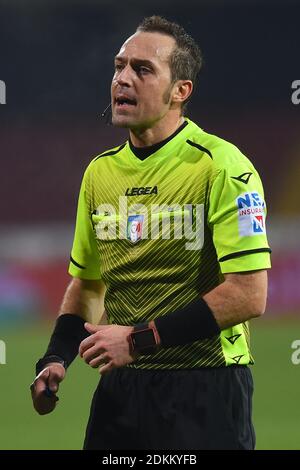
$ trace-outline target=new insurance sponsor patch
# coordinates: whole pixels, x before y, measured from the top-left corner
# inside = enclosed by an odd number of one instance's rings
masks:
[[[238,209],[238,216],[239,236],[252,236],[265,234],[265,203],[261,195],[257,192],[242,193],[236,200],[237,205]]]

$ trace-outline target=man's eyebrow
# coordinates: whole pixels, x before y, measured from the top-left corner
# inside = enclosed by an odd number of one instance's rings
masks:
[[[154,63],[151,60],[145,59],[134,58],[130,60],[130,64],[131,63],[135,65],[141,65],[148,66],[154,68],[156,68],[155,67]],[[126,57],[119,56],[115,56],[115,61],[124,62],[126,61]]]

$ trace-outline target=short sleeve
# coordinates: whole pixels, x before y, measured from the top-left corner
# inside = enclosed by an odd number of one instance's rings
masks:
[[[93,229],[91,217],[87,202],[86,193],[85,175],[82,182],[79,195],[77,211],[76,224],[73,245],[71,252],[71,260],[69,266],[69,272],[72,276],[84,279],[97,280],[101,278],[100,271],[100,263],[99,254],[96,241],[95,234]]]
[[[239,272],[249,271],[270,268],[270,250],[266,234],[266,207],[263,188],[260,178],[253,166],[249,167],[243,161],[228,168],[221,169],[212,185],[209,200],[208,223],[212,233],[213,241],[222,273]]]

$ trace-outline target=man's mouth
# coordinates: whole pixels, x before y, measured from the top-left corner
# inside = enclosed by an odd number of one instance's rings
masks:
[[[125,97],[126,96],[122,96],[115,98],[115,104],[117,108],[122,109],[128,108],[128,107],[137,105],[137,101],[133,98]]]

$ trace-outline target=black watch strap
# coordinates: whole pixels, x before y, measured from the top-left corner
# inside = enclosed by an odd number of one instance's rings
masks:
[[[55,362],[60,363],[66,370],[67,366],[66,361],[59,356],[55,355],[48,355],[38,360],[38,361],[36,364],[36,375],[38,375],[47,365],[47,364]]]
[[[140,323],[135,325],[133,330],[134,332],[137,331],[141,331],[149,328],[149,326],[147,322],[143,322],[145,323]]]

